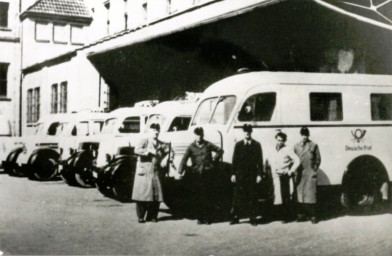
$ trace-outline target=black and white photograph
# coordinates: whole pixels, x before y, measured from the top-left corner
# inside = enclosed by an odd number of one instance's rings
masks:
[[[392,0],[0,0],[0,255],[75,255],[196,256],[314,255],[392,256]]]

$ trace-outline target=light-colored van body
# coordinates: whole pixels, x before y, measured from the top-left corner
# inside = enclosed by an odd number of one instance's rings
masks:
[[[96,165],[97,168],[102,168],[109,162],[107,161],[114,158],[120,148],[127,147],[134,147],[137,140],[139,139],[145,128],[149,114],[152,108],[150,107],[129,107],[125,108],[120,108],[111,112],[106,120],[101,134],[95,137],[99,143],[99,147]]]
[[[63,130],[61,134],[61,139],[59,140],[60,156],[59,160],[64,161],[70,158],[73,153],[76,152],[79,146],[80,142],[88,140],[89,138],[100,134],[101,130],[103,126],[104,122],[108,115],[107,113],[87,111],[83,111],[76,114],[66,129]]]
[[[15,147],[14,144],[14,137],[12,137],[11,124],[9,120],[3,115],[0,114],[0,166],[3,161],[5,161],[7,157],[11,150]]]
[[[242,126],[246,123],[253,125],[253,138],[260,142],[262,146],[264,160],[269,157],[271,151],[276,146],[275,136],[278,130],[288,134],[287,146],[292,147],[301,140],[300,127],[308,126],[311,135],[310,139],[319,145],[322,160],[318,173],[318,185],[341,185],[349,166],[361,157],[369,157],[369,161],[382,162],[382,171],[387,173],[388,182],[392,176],[392,76],[382,75],[303,73],[275,72],[254,72],[232,76],[217,82],[207,88],[200,99],[198,108],[192,120],[190,131],[199,126],[203,127],[205,131],[205,138],[220,146],[224,149],[223,161],[231,164],[235,143],[243,138]],[[177,157],[182,158],[181,154],[177,153]]]

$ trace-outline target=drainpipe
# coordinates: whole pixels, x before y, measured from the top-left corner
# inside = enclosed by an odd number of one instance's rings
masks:
[[[22,105],[23,99],[22,95],[23,89],[22,91],[23,77],[24,75],[22,71],[20,71],[20,76],[19,95],[19,136],[22,136],[22,111],[23,103]],[[24,21],[20,20],[20,62],[20,66],[22,69],[23,65],[23,22]],[[21,12],[22,7],[21,4],[22,0],[20,0],[19,3],[19,15]]]

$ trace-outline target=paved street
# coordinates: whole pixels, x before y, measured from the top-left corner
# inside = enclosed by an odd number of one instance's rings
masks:
[[[230,226],[226,223],[220,223],[209,226],[198,226],[193,220],[173,218],[164,206],[160,213],[160,221],[156,223],[138,224],[135,214],[135,205],[120,203],[104,197],[95,189],[84,189],[66,186],[62,181],[44,182],[30,181],[24,178],[14,178],[0,173],[0,249],[5,255],[18,254],[88,254],[167,255],[378,255],[392,255],[392,214],[386,214],[371,216],[344,216],[323,221],[316,225],[305,223],[282,224],[278,222],[253,227],[248,224]]]

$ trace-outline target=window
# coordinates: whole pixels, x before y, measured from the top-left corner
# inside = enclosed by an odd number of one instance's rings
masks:
[[[126,30],[128,27],[128,1],[126,0],[124,0],[124,22],[125,26],[124,29]]]
[[[276,105],[276,92],[270,92],[268,93],[263,93],[254,95],[248,98],[243,105],[238,116],[238,120],[246,122],[247,121],[271,121],[272,116]]]
[[[35,25],[35,40],[39,42],[50,42],[50,41],[52,37],[52,29],[50,28],[50,24],[45,22],[36,22]]]
[[[120,133],[139,133],[140,131],[140,117],[127,117],[123,122],[119,130]]]
[[[387,120],[392,120],[392,94],[371,94],[371,114],[372,120],[376,121]]]
[[[195,118],[193,124],[205,124],[209,123],[214,124],[226,124],[236,102],[236,96],[222,96],[218,99],[217,97],[204,100],[200,105],[195,115]]]
[[[184,131],[188,129],[191,119],[191,117],[176,117],[172,122],[170,126],[168,131],[170,132],[175,131]]]
[[[61,124],[58,122],[53,122],[55,123],[51,123],[48,129],[47,135],[51,136],[55,136],[58,131],[58,126]]]
[[[342,105],[342,97],[341,93],[310,93],[310,105],[311,121],[339,121],[343,120]]]
[[[7,95],[7,79],[9,63],[0,63],[0,98],[1,96],[6,97]]]
[[[27,123],[31,123],[32,121],[32,95],[33,91],[32,89],[28,89],[27,94]]]
[[[85,42],[85,33],[83,31],[83,27],[81,26],[72,25],[71,28],[71,43],[74,44],[83,45]]]
[[[234,96],[222,96],[224,97],[220,97],[210,123],[213,124],[226,124],[229,118],[234,106],[236,102],[236,97]]]
[[[110,0],[108,0],[104,2],[104,5],[106,9],[107,15],[107,35],[111,34],[110,33]]]
[[[62,82],[60,85],[60,106],[59,113],[67,113],[67,82]]]
[[[147,2],[146,2],[142,4],[143,14],[143,22],[146,23],[147,23],[148,13],[148,7]]]
[[[214,97],[216,98],[210,98],[205,100],[200,104],[196,114],[195,117],[193,124],[205,124],[209,123],[211,116],[214,110],[216,104],[218,100],[218,97]]]
[[[171,14],[171,7],[172,3],[171,2],[173,1],[169,0],[166,0],[166,12],[167,14]]]
[[[36,122],[39,120],[40,112],[40,88],[38,87],[33,89],[32,104],[31,118],[31,122]]]
[[[66,24],[54,24],[53,27],[53,42],[56,43],[66,44],[69,40],[69,29]]]
[[[0,27],[8,27],[8,17],[9,3],[5,2],[0,2]]]
[[[52,86],[51,101],[51,111],[52,115],[54,113],[58,113],[58,86],[57,84],[53,84]]]

